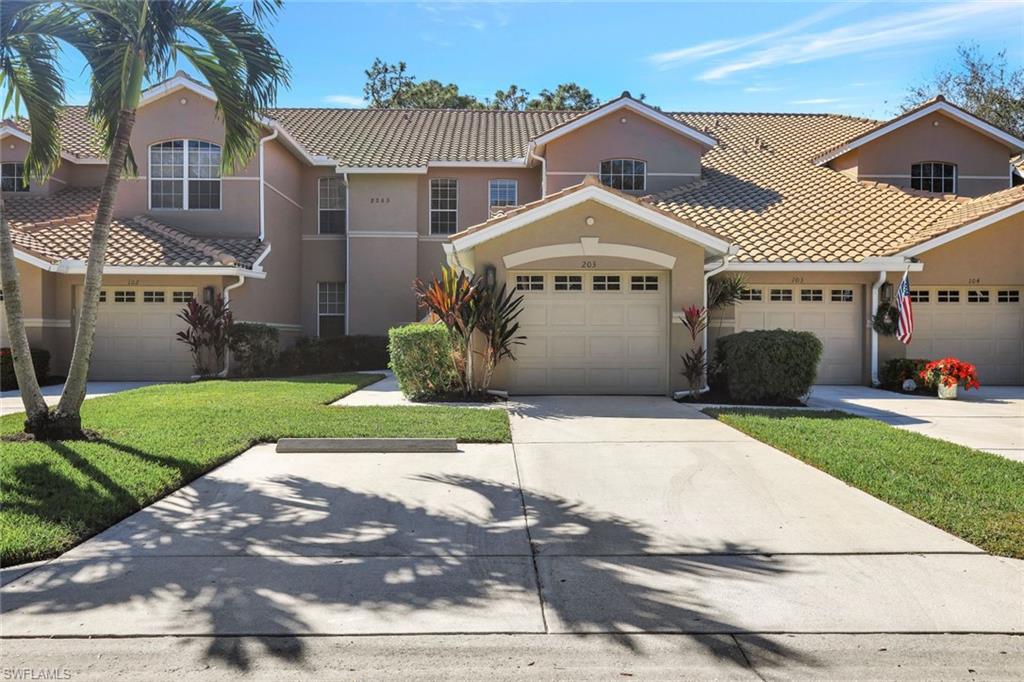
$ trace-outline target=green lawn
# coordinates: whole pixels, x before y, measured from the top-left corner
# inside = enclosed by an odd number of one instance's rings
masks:
[[[805,412],[794,410],[727,410],[707,409],[708,414],[753,437],[775,447],[912,515],[962,538],[994,554],[1024,559],[1024,465],[998,456],[896,428],[881,422],[840,412]]]
[[[506,411],[446,407],[329,407],[329,403],[377,379],[374,375],[350,374],[272,380],[220,381],[153,386],[84,402],[83,425],[100,433],[103,440],[93,442],[29,443],[0,442],[0,563],[7,565],[55,556],[259,442],[275,441],[282,437],[360,437],[454,437],[463,442],[507,442],[511,439]],[[0,418],[0,434],[20,432],[24,415],[15,414]]]

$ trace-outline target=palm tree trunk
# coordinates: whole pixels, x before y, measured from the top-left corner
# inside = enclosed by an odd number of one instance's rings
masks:
[[[2,287],[5,313],[12,354],[13,365],[26,415],[26,431],[32,432],[31,425],[45,422],[49,418],[48,408],[42,395],[34,370],[24,321],[19,278],[14,254],[12,234],[4,212],[2,196],[0,199],[0,283]]]
[[[67,378],[58,408],[52,416],[51,430],[55,439],[80,438],[84,435],[81,428],[80,409],[85,397],[87,377],[92,352],[104,263],[107,250],[116,194],[129,147],[130,139],[135,120],[135,109],[123,109],[119,115],[116,134],[111,149],[107,171],[100,195],[96,218],[93,227],[81,306],[79,310],[75,343]]]

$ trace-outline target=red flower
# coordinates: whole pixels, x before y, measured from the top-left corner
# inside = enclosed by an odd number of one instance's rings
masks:
[[[958,385],[962,386],[967,390],[980,388],[976,367],[972,364],[965,362],[953,357],[948,357],[938,360],[929,362],[920,373],[920,377],[929,383],[935,384],[940,383],[948,388]]]

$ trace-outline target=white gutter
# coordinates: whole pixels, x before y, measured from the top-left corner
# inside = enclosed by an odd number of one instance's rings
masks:
[[[871,384],[877,386],[879,383],[878,362],[879,336],[872,323],[871,328]],[[871,310],[869,313],[868,322],[871,323],[871,316],[875,315],[879,304],[880,288],[885,282],[887,278],[887,271],[879,271],[879,277],[877,281],[873,283],[871,290]]]
[[[279,131],[275,128],[271,134],[260,139],[259,144],[259,161],[258,159],[260,184],[259,189],[259,241],[265,240],[265,181],[264,163],[265,157],[264,146],[266,142],[276,139]]]
[[[527,157],[527,163],[531,158],[540,161],[542,172],[542,198],[547,197],[547,180],[546,161],[545,157],[539,156],[535,153],[535,145],[531,141]]]
[[[348,224],[350,213],[350,198],[349,176],[348,172],[343,172],[342,176],[345,187],[345,198],[346,202],[345,211],[345,258],[346,262],[344,304],[344,312],[345,336],[349,335],[350,309],[350,280],[351,246],[349,224]],[[317,318],[319,321],[319,309],[317,309]],[[319,306],[319,298],[317,298],[317,306]]]
[[[230,291],[243,285],[246,279],[244,275],[238,275],[238,281],[223,288],[222,293],[225,307],[228,307],[230,303]],[[225,355],[225,368],[216,376],[223,378],[227,377],[229,371],[231,356],[230,350],[226,350]]]

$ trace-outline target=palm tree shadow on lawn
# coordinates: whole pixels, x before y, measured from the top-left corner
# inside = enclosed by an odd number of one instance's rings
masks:
[[[240,671],[249,670],[258,651],[300,664],[306,659],[302,636],[324,628],[303,616],[302,605],[326,607],[338,631],[353,615],[409,622],[425,611],[489,610],[498,596],[513,593],[536,600],[533,566],[537,557],[526,541],[520,488],[470,476],[420,476],[413,479],[479,495],[489,513],[485,517],[459,508],[441,512],[406,503],[398,499],[290,475],[266,480],[260,485],[204,478],[93,539],[95,559],[79,550],[26,576],[33,586],[4,591],[3,612],[30,615],[76,614],[86,621],[91,610],[144,603],[154,616],[170,612],[211,635],[206,656]],[[752,547],[722,546],[712,553],[748,555],[727,564],[692,555],[645,555],[655,538],[638,522],[589,510],[579,502],[526,490],[532,536],[614,537],[615,557],[583,557],[587,595],[605,595],[626,609],[607,614],[600,600],[579,600],[556,585],[541,584],[548,624],[557,619],[569,632],[604,632],[625,648],[642,655],[638,632],[682,632],[730,665],[749,666],[728,635],[743,629],[724,620],[699,593],[682,594],[630,580],[630,571],[736,580],[766,580],[792,571],[784,557],[768,557]],[[813,661],[768,638],[747,634],[745,644],[770,651],[774,656],[813,665]],[[175,556],[186,557],[180,572],[166,570]],[[88,572],[90,579],[72,585],[75,576]],[[180,622],[168,624],[177,635],[184,629]]]

